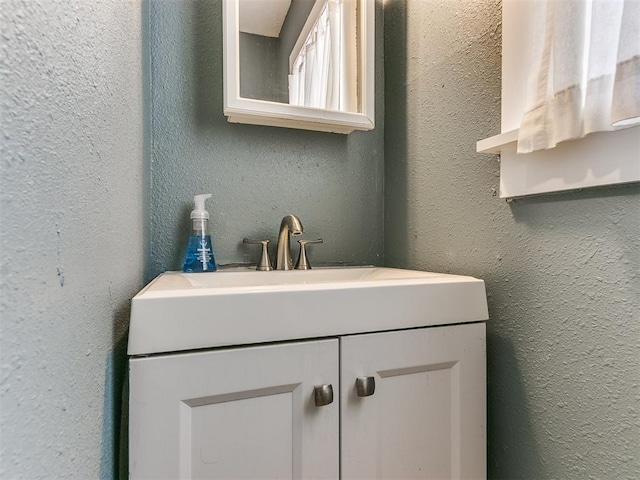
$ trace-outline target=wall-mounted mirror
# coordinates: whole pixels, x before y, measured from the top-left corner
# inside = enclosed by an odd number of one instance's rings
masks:
[[[371,130],[374,126],[374,99],[375,25],[374,0],[223,0],[224,32],[224,112],[230,122],[275,126],[343,133],[349,133],[354,130]]]

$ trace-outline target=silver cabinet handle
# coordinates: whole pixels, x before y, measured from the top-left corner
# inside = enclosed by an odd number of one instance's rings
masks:
[[[360,397],[365,397],[373,395],[375,391],[375,378],[371,376],[367,377],[358,377],[356,380],[356,385],[357,395]]]
[[[314,400],[317,407],[325,406],[331,404],[333,401],[333,389],[331,384],[323,384],[325,385],[314,386]]]

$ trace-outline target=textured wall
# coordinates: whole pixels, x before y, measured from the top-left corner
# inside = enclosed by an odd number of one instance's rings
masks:
[[[88,1],[5,0],[0,9],[1,51],[0,57],[1,147],[2,174],[0,182],[1,217],[0,352],[1,362],[0,477],[5,479],[70,478],[113,478],[124,353],[122,346],[128,317],[129,299],[142,285],[144,263],[143,142],[140,2],[115,0]]]
[[[342,135],[269,127],[229,124],[223,114],[222,81],[222,10],[220,1],[166,0],[151,3],[152,162],[151,171],[151,275],[165,270],[180,269],[189,229],[189,213],[192,207],[192,196],[197,193],[213,193],[206,206],[211,214],[212,238],[218,263],[256,262],[260,252],[253,246],[240,245],[243,237],[276,239],[279,222],[285,214],[293,213],[299,216],[305,228],[305,238],[324,238],[325,244],[310,248],[311,262],[379,263],[382,251],[383,173],[383,119],[382,34],[378,36],[377,125],[374,131]],[[382,15],[378,14],[378,32],[382,33]]]
[[[476,141],[499,132],[500,62],[500,3],[496,0],[408,1],[389,0],[385,5],[386,132],[385,137],[385,262],[390,265],[474,275],[486,280],[490,310],[488,347],[489,387],[489,478],[640,478],[640,304],[640,189],[638,185],[532,198],[509,204],[497,198],[498,164],[495,157],[474,153]]]

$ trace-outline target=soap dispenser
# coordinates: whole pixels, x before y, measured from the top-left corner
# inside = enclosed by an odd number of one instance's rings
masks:
[[[208,233],[208,228],[209,214],[205,209],[204,205],[206,199],[210,198],[212,194],[203,194],[194,196],[194,209],[190,215],[192,225],[183,265],[183,272],[189,273],[196,272],[213,272],[217,270],[214,254],[212,246],[211,237]]]

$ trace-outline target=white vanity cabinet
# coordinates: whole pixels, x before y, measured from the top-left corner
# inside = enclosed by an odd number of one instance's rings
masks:
[[[485,323],[468,323],[318,339],[131,358],[130,363],[130,479],[254,479],[287,478],[359,479],[486,478]],[[333,402],[316,407],[314,388],[330,385],[333,390]],[[358,392],[357,379],[370,388]]]
[[[486,479],[485,323],[488,313],[484,281],[472,277],[383,267],[342,267],[295,271],[262,272],[244,268],[194,274],[167,271],[155,279],[132,299],[128,352],[130,356],[129,469],[131,479],[356,479]]]
[[[132,359],[130,363],[130,479],[239,479],[338,478],[338,400],[324,407],[316,407],[312,396],[315,385],[338,385],[338,339],[271,345]]]
[[[484,322],[463,325],[424,328],[392,332],[349,336],[341,338],[341,470],[343,479],[486,479],[486,340]],[[374,377],[375,389],[373,395],[360,397],[355,386],[356,378]]]

